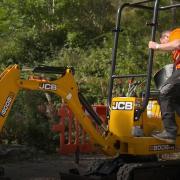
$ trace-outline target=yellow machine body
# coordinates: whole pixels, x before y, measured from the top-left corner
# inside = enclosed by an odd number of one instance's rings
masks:
[[[141,108],[142,99],[133,97],[115,97],[112,99],[112,103],[109,124],[109,131],[111,132],[119,138],[121,143],[121,153],[139,155],[145,155],[154,154],[167,153],[178,152],[180,149],[180,137],[177,136],[176,144],[169,144],[159,140],[157,140],[151,136],[153,132],[154,133],[158,131],[162,131],[163,129],[162,121],[161,116],[160,107],[157,100],[150,100],[146,110],[142,114],[140,120],[135,120],[135,114],[137,110]],[[180,118],[176,114],[176,120],[179,127],[180,125]],[[178,131],[178,136],[180,133],[180,131]]]
[[[134,97],[114,97],[112,100],[112,104],[110,114],[110,118],[107,127],[100,127],[100,131],[98,131],[92,122],[92,118],[84,112],[83,106],[79,98],[79,91],[72,72],[71,69],[67,68],[64,73],[59,76],[56,80],[51,81],[46,79],[47,78],[41,79],[20,79],[20,70],[17,64],[9,67],[0,75],[0,87],[1,91],[0,96],[0,131],[4,124],[15,99],[17,94],[19,90],[24,89],[36,90],[43,91],[51,92],[56,94],[63,99],[71,109],[81,125],[85,130],[91,137],[95,144],[98,144],[105,153],[109,155],[114,156],[118,154],[141,155],[149,155],[167,153],[171,153],[176,152],[180,150],[180,136],[177,137],[176,144],[169,144],[162,141],[157,140],[151,136],[152,132],[163,129],[162,124],[159,105],[158,106],[157,100],[150,100],[147,109],[142,114],[139,120],[135,120],[135,116],[136,110],[141,109],[142,99]],[[180,120],[177,116],[177,123],[179,127]],[[105,132],[101,130],[105,128]],[[180,134],[178,130],[178,135]]]

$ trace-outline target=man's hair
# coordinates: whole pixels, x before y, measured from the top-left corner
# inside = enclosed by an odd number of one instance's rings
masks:
[[[162,32],[161,33],[161,37],[162,37],[167,33],[169,33],[173,30],[166,30]]]

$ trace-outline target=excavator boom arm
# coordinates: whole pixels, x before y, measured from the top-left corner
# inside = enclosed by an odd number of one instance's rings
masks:
[[[104,136],[99,132],[98,132],[93,124],[91,119],[84,110],[82,103],[80,102],[78,88],[71,70],[67,68],[65,73],[57,80],[51,81],[44,79],[40,80],[38,79],[26,80],[20,78],[20,71],[18,65],[14,65],[9,67],[1,74],[0,79],[1,94],[0,95],[0,130],[3,126],[12,106],[17,94],[20,89],[24,89],[44,91],[51,92],[56,94],[61,97],[65,101],[72,111],[77,119],[84,129],[93,139],[95,143],[99,144],[106,153],[110,155],[115,155],[116,151],[112,144],[113,139],[112,135]]]

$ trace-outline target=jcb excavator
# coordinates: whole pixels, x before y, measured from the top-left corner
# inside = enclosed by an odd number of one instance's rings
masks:
[[[25,79],[20,78],[20,68],[16,64],[8,67],[0,76],[0,87],[1,91],[0,96],[0,129],[2,129],[9,112],[19,90],[23,89],[36,90],[54,93],[63,98],[81,124],[84,129],[91,137],[96,145],[97,143],[105,154],[111,157],[95,166],[91,167],[91,171],[89,171],[83,176],[77,173],[75,174],[70,174],[60,173],[60,178],[63,180],[77,179],[78,180],[90,179],[117,180],[139,180],[144,179],[148,180],[155,179],[161,180],[180,179],[180,160],[173,160],[163,161],[156,158],[160,154],[170,154],[180,151],[180,128],[178,132],[175,144],[169,143],[155,139],[151,135],[153,131],[160,131],[163,129],[159,105],[156,97],[150,95],[153,93],[150,90],[154,50],[150,49],[147,70],[147,74],[141,74],[119,75],[115,74],[116,66],[116,58],[119,34],[121,30],[120,22],[122,13],[125,8],[134,8],[143,9],[147,11],[151,11],[153,15],[152,21],[150,24],[152,28],[151,40],[155,41],[155,36],[156,32],[158,15],[160,11],[168,10],[172,8],[176,8],[180,7],[180,4],[173,4],[166,6],[161,6],[160,0],[147,0],[135,3],[125,3],[118,9],[114,40],[114,46],[112,54],[112,67],[110,76],[109,91],[107,107],[107,116],[108,122],[107,126],[103,124],[101,120],[93,110],[79,90],[76,82],[74,78],[74,69],[70,67],[57,67],[41,66],[34,68],[33,73],[45,73],[60,74],[56,80],[38,79],[35,78]],[[113,97],[114,80],[120,78],[137,78],[142,77],[146,78],[146,87],[142,97]],[[177,124],[180,127],[180,117],[176,116]],[[98,132],[94,126],[94,122],[99,128]],[[90,116],[83,110],[85,109],[90,115]]]

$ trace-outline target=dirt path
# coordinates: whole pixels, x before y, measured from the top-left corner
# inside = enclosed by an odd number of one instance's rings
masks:
[[[5,175],[9,177],[13,180],[54,180],[59,179],[59,172],[68,172],[69,169],[78,167],[80,170],[80,172],[83,172],[92,161],[96,160],[100,157],[99,156],[93,155],[81,155],[80,157],[80,161],[78,165],[75,163],[74,156],[66,156],[55,155],[51,156],[46,156],[40,158],[40,159],[21,161],[9,162],[4,164],[0,163],[5,169]]]

